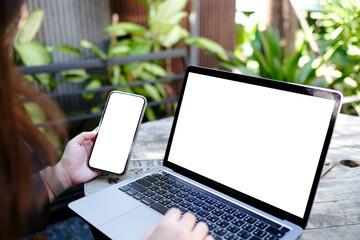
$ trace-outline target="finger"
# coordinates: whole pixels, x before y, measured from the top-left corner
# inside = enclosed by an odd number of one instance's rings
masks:
[[[196,222],[196,216],[191,213],[188,212],[184,214],[180,220],[181,225],[186,229],[193,230],[194,227]]]
[[[152,225],[152,226],[146,233],[143,237],[142,240],[148,239],[153,233],[158,224],[158,222],[156,222],[156,223]]]
[[[210,235],[208,235],[203,239],[206,240],[214,240],[214,237]]]
[[[203,222],[199,222],[199,223],[195,225],[193,232],[193,238],[196,239],[204,239],[208,233],[208,229],[209,231],[207,224]]]
[[[172,209],[169,209],[166,213],[164,217],[168,219],[177,220],[179,220],[181,217],[181,211],[179,209],[175,208],[170,208]]]

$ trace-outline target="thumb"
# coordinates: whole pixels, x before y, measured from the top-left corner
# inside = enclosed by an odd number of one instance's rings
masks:
[[[81,144],[85,142],[85,141],[92,140],[96,137],[97,133],[96,131],[93,131],[89,132],[83,132],[79,134],[73,139],[76,143]]]

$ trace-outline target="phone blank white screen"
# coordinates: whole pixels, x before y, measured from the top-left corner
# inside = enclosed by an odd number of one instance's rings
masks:
[[[124,171],[130,152],[135,136],[136,130],[141,116],[144,103],[144,99],[140,97],[121,93],[112,93],[109,99],[99,127],[98,135],[89,161],[89,165],[94,168],[120,174]]]
[[[169,161],[274,206],[298,216],[303,217],[315,174],[335,102],[330,100],[247,84],[219,79],[193,73],[189,73],[186,87],[168,159]]]

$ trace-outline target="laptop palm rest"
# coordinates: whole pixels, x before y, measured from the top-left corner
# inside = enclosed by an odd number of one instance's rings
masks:
[[[143,205],[136,208],[119,217],[118,217],[111,221],[103,225],[99,228],[113,239],[126,239],[130,240],[134,239],[141,239],[145,234],[151,227],[162,215]]]

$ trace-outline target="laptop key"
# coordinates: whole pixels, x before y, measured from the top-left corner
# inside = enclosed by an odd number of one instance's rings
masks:
[[[159,201],[159,203],[165,206],[170,204],[171,202],[172,201],[165,199],[163,199]]]
[[[212,211],[215,207],[211,205],[207,204],[208,205],[204,205],[202,208],[207,211]]]
[[[143,194],[139,193],[138,193],[133,196],[133,197],[138,200],[139,200],[145,197]]]
[[[129,183],[128,186],[131,187],[139,192],[143,193],[143,192],[147,191],[147,188],[146,188],[135,182],[131,182],[133,183]]]
[[[175,188],[173,188],[170,190],[168,191],[174,194],[176,194],[180,192],[180,190]]]
[[[250,233],[244,230],[243,230],[239,232],[238,235],[240,237],[244,239],[248,239],[251,235]]]
[[[233,214],[233,215],[238,218],[241,219],[245,217],[246,216],[248,215],[240,211],[237,212]]]
[[[150,189],[148,190],[154,191],[159,190],[157,189],[161,188],[155,185],[152,185],[146,188]]]
[[[147,196],[148,197],[150,197],[154,195],[155,193],[149,190],[143,193],[143,194]]]
[[[264,230],[266,231],[266,232],[271,234],[275,236],[280,238],[284,236],[285,234],[286,233],[282,231],[275,228],[271,226],[270,226]]]
[[[235,218],[235,217],[227,213],[224,214],[224,216],[223,214],[221,218],[225,219],[226,221],[230,221]]]
[[[147,181],[152,183],[153,182],[157,181],[157,179],[149,175],[147,177],[146,175],[143,179]]]
[[[249,240],[262,240],[256,236],[252,236]]]
[[[193,190],[191,190],[187,193],[193,196],[195,196],[201,193],[197,192],[199,191]]]
[[[230,225],[227,229],[229,231],[233,233],[237,233],[240,229],[240,228],[234,225]]]
[[[218,228],[214,230],[213,233],[218,234],[216,235],[222,236],[226,234],[228,232],[226,230],[219,228]]]
[[[180,206],[174,203],[171,203],[166,206],[170,209],[171,208],[179,208]]]
[[[168,210],[168,208],[158,203],[154,203],[150,205],[150,207],[159,212],[162,214],[165,214]]]
[[[145,180],[141,179],[137,180],[135,182],[145,187],[147,187],[151,185],[151,183]]]
[[[178,203],[182,202],[184,200],[178,197],[175,197],[171,199],[173,202]]]
[[[210,213],[204,210],[202,210],[197,213],[197,214],[202,217],[207,217]]]
[[[219,220],[219,217],[218,217],[214,215],[210,215],[210,216],[205,219],[207,219],[212,222],[215,222]]]
[[[260,221],[257,221],[254,225],[257,227],[261,229],[264,229],[269,225],[265,223]]]
[[[248,223],[247,223],[241,227],[243,228],[243,229],[249,232],[251,232],[255,230],[257,228],[252,225]]]
[[[193,204],[199,207],[201,207],[205,205],[206,203],[200,200],[196,200]]]
[[[152,199],[156,201],[161,201],[159,200],[163,199],[163,197],[159,195],[155,194],[156,195],[151,196],[151,200]]]
[[[243,225],[244,223],[245,225],[245,222],[237,218],[235,219],[230,223],[232,223],[237,226],[239,227]]]
[[[205,200],[205,202],[211,204],[212,205],[216,203],[218,201],[212,198],[209,198]]]
[[[240,238],[238,237],[234,234],[230,233],[227,234],[224,236],[224,239],[229,240],[237,240]]]
[[[212,211],[213,214],[217,216],[220,216],[224,214],[224,212],[223,211],[219,209],[216,209]]]
[[[209,226],[209,231],[211,231],[218,227],[215,223],[209,222],[207,222],[208,228]]]
[[[193,205],[189,207],[188,210],[194,213],[195,213],[201,210],[201,208],[194,205]]]
[[[131,189],[126,192],[126,193],[131,196],[132,196],[138,193],[136,190],[132,189]]]
[[[205,200],[209,197],[204,194],[200,194],[196,196],[196,197],[201,200]]]
[[[262,238],[266,236],[267,234],[267,233],[259,229],[257,229],[252,233],[255,235],[260,238]]]
[[[183,198],[187,197],[189,195],[187,193],[183,192],[178,192],[180,193],[176,194],[178,197]]]
[[[181,188],[183,185],[178,182],[175,182],[172,186],[176,188]]]
[[[141,198],[141,202],[147,205],[154,204],[152,203],[156,202],[151,199],[146,197],[142,199]]]
[[[188,196],[184,199],[190,202],[193,202],[197,200],[198,199],[192,196]]]
[[[125,192],[131,189],[129,186],[125,185],[119,188],[119,189],[124,192]]]
[[[171,187],[173,186],[166,184],[162,186],[162,189],[169,190],[173,188]]]
[[[218,202],[214,204],[214,206],[220,209],[222,209],[226,207],[228,205],[223,204],[225,203]]]
[[[255,222],[258,220],[252,217],[248,216],[243,219],[243,220],[251,224],[255,223]]]
[[[265,240],[278,240],[280,239],[270,234],[263,239]]]
[[[230,225],[230,223],[222,219],[220,220],[216,223],[216,224],[221,227],[224,228],[225,228]]]
[[[233,208],[229,206],[226,207],[222,210],[230,214],[232,214],[237,211],[236,210],[236,209]]]
[[[185,208],[187,208],[191,206],[192,204],[186,201],[181,201],[183,202],[179,203],[179,205]]]

